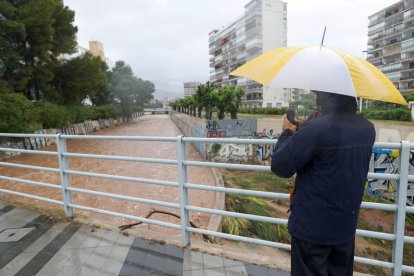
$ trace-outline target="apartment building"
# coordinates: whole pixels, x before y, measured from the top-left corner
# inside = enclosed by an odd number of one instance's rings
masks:
[[[214,30],[209,33],[210,75],[210,81],[215,83],[218,87],[229,86],[237,86],[242,88],[247,92],[242,102],[242,107],[280,107],[288,105],[288,96],[289,92],[283,89],[269,88],[249,79],[232,76],[228,74],[241,65],[265,52],[275,48],[287,46],[287,3],[280,0],[252,0],[245,5],[245,10],[244,14],[232,23],[220,30]]]
[[[79,45],[76,46],[76,50],[75,53],[71,54],[64,54],[59,57],[63,59],[69,60],[83,55],[87,53],[89,53],[93,56],[101,58],[101,60],[106,62],[109,66],[112,62],[110,60],[105,57],[102,42],[96,41],[89,41],[89,49]]]
[[[369,17],[368,38],[367,60],[384,72],[400,91],[401,93],[414,92],[414,0],[403,0],[385,8]]]
[[[191,82],[184,82],[184,98],[187,97],[191,96],[195,94],[198,86],[199,84],[200,86],[201,82],[193,81]]]

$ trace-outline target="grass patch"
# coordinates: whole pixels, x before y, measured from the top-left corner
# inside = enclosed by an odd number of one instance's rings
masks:
[[[223,221],[223,232],[231,234],[252,237],[257,237],[261,239],[286,243],[290,243],[290,237],[286,225],[280,225],[269,223],[236,218],[229,217],[225,217]],[[271,217],[277,210],[264,200],[254,197],[229,194],[226,197],[226,210],[235,212],[266,216]]]
[[[249,229],[251,228],[251,221],[244,219],[229,217],[225,217],[223,221],[223,232],[235,235],[243,236],[247,236],[251,233],[249,233]]]
[[[232,175],[225,176],[224,180],[226,185],[230,187],[236,187],[244,189],[270,192],[289,193],[293,189],[294,185],[294,178],[289,178],[287,179],[279,177],[269,172],[258,172],[254,173],[248,172],[241,172],[238,176]]]

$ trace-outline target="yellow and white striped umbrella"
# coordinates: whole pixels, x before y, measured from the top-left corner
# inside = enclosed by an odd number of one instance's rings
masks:
[[[231,75],[249,78],[263,84],[271,87],[288,88],[296,88],[322,91],[339,94],[406,105],[409,105],[394,85],[382,72],[373,65],[361,58],[355,57],[341,51],[328,48],[324,46],[310,46],[306,47],[296,46],[290,47],[278,48],[267,52],[253,59],[230,73]]]

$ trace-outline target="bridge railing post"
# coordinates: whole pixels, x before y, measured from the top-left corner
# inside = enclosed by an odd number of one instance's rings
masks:
[[[190,232],[186,230],[189,225],[189,211],[185,208],[188,204],[188,189],[183,185],[187,183],[187,166],[183,163],[186,159],[186,145],[182,138],[185,136],[177,136],[177,155],[179,179],[179,190],[180,206],[181,228],[181,240],[182,246],[187,246],[190,242]]]
[[[65,173],[65,170],[68,170],[69,166],[68,162],[68,158],[62,154],[67,153],[67,148],[66,141],[67,140],[61,137],[62,134],[58,134],[56,139],[57,145],[59,165],[61,183],[63,194],[65,214],[69,217],[73,217],[73,208],[68,205],[73,203],[72,202],[72,193],[70,190],[66,189],[71,186],[70,178],[69,174]]]
[[[393,276],[402,275],[403,257],[404,238],[405,232],[406,209],[409,166],[410,144],[408,141],[401,141],[401,146],[399,154],[399,183],[397,189],[395,198],[395,202],[398,207],[394,217],[394,233],[396,238],[393,244],[393,254],[392,256],[394,265]]]

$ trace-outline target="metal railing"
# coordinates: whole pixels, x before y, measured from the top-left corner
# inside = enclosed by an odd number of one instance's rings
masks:
[[[248,190],[204,185],[200,183],[188,183],[187,178],[187,167],[205,167],[270,172],[270,166],[221,163],[187,160],[186,155],[186,148],[188,143],[220,143],[264,145],[274,145],[277,140],[222,138],[199,138],[179,136],[175,137],[126,136],[71,135],[21,134],[0,133],[0,137],[10,137],[55,139],[57,146],[57,152],[41,150],[34,150],[7,148],[0,148],[1,152],[19,152],[27,154],[37,154],[55,156],[59,159],[59,168],[53,168],[4,162],[0,162],[0,166],[5,166],[59,173],[60,175],[61,185],[52,184],[0,175],[0,180],[10,181],[54,189],[61,189],[63,194],[62,201],[0,188],[0,192],[29,198],[63,206],[67,216],[74,217],[73,208],[131,220],[180,230],[182,245],[186,247],[190,242],[190,233],[210,235],[215,237],[240,241],[289,250],[291,245],[282,243],[253,238],[234,235],[192,227],[189,222],[189,213],[193,211],[214,215],[225,216],[278,224],[287,225],[287,219],[277,218],[198,207],[189,205],[188,200],[188,190],[193,189],[285,200],[289,199],[289,194]],[[399,174],[376,173],[368,172],[368,179],[396,180],[398,185],[394,204],[389,204],[370,202],[363,202],[361,208],[374,209],[395,212],[394,233],[386,233],[356,229],[357,236],[367,237],[385,240],[393,242],[392,262],[388,262],[355,256],[355,261],[366,264],[379,266],[393,270],[395,275],[399,275],[403,272],[414,273],[414,267],[403,265],[403,252],[404,244],[414,244],[414,237],[405,236],[405,223],[406,213],[414,214],[414,207],[406,206],[408,182],[414,182],[414,175],[409,175],[409,163],[410,151],[414,149],[414,145],[406,141],[399,143],[375,143],[375,147],[386,149],[399,149]],[[114,140],[168,142],[174,142],[177,146],[177,159],[162,159],[106,155],[75,153],[68,152],[66,145],[68,140],[86,140]],[[176,165],[179,173],[178,181],[167,181],[80,171],[70,170],[68,158],[80,158],[101,159],[123,161]],[[179,190],[179,203],[174,203],[102,192],[71,187],[71,175],[83,176],[175,187]],[[180,210],[180,225],[81,205],[72,203],[72,193],[80,193],[172,208]]]

